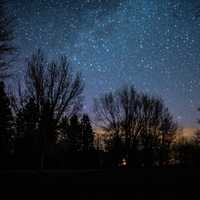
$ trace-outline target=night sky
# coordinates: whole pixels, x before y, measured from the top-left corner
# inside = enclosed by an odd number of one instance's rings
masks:
[[[196,110],[200,105],[200,20],[195,17],[196,8],[200,3],[196,0],[103,0],[62,0],[58,1],[52,0],[9,0],[9,7],[16,19],[16,44],[18,48],[19,55],[17,59],[17,70],[23,73],[23,65],[25,57],[29,56],[36,48],[40,47],[47,53],[49,58],[57,57],[57,55],[67,55],[74,70],[80,70],[83,74],[85,81],[85,103],[84,110],[92,113],[92,108],[93,98],[105,92],[114,90],[125,84],[134,84],[137,90],[144,91],[162,97],[179,124],[186,127],[196,127],[199,114]]]

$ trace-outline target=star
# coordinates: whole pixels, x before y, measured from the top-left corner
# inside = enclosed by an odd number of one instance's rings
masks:
[[[137,1],[115,0],[100,0],[96,1],[88,0],[62,0],[58,1],[54,0],[26,1],[22,0],[10,1],[9,2],[9,8],[16,20],[16,44],[19,49],[19,56],[16,61],[18,67],[24,65],[24,57],[28,57],[37,48],[42,48],[48,56],[53,59],[59,55],[68,55],[70,64],[74,71],[81,71],[85,81],[85,95],[84,110],[91,112],[93,104],[92,101],[93,97],[98,96],[103,93],[116,90],[124,84],[134,84],[137,90],[159,96],[163,99],[167,106],[182,126],[196,126],[196,120],[199,116],[194,110],[199,107],[200,91],[200,69],[199,65],[200,61],[200,19],[194,19],[195,1],[170,0],[165,3],[161,1],[153,0],[148,1],[144,0]]]

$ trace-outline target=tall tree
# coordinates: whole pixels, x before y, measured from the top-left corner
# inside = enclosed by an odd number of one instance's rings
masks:
[[[8,71],[9,67],[10,61],[10,56],[15,50],[14,46],[13,45],[14,36],[13,25],[13,18],[12,18],[7,14],[6,10],[6,4],[4,0],[0,0],[0,78],[4,78],[8,76],[11,73]]]
[[[37,52],[33,54],[31,58],[28,62],[26,75],[25,88],[25,94],[26,98],[30,98],[34,99],[38,112],[38,127],[43,149],[41,153],[41,165],[43,165],[45,155],[47,151],[49,145],[53,144],[57,141],[57,137],[58,133],[57,128],[63,116],[65,116],[68,118],[79,111],[81,107],[81,100],[83,88],[83,84],[80,73],[78,73],[74,76],[66,57],[62,57],[57,61],[47,61],[44,56],[40,49]]]
[[[102,128],[111,135],[108,143],[110,146],[118,149],[118,154],[120,151],[119,160],[123,156],[128,157],[130,153],[136,150],[138,144],[138,140],[140,133],[142,129],[142,119],[139,117],[141,113],[141,103],[139,94],[136,91],[133,86],[130,87],[126,86],[122,88],[113,93],[106,94],[98,99],[95,99],[95,105],[94,109],[100,126]]]
[[[145,157],[144,161],[147,166],[155,164],[155,161],[159,161],[159,165],[166,165],[168,160],[169,160],[169,154],[170,146],[173,140],[176,133],[177,125],[173,122],[173,118],[166,107],[165,108],[164,104],[161,99],[153,97],[151,97],[147,95],[142,95],[141,97],[142,113],[142,120],[143,118],[142,127],[143,127],[140,136],[140,142],[143,147],[143,152]]]
[[[26,100],[28,101],[20,108],[16,114],[16,123],[17,137],[23,137],[27,135],[31,135],[36,133],[38,128],[39,118],[39,114],[34,99],[31,98]]]
[[[120,137],[122,142],[125,144],[120,147],[123,149],[122,153],[127,157],[130,162],[135,161],[136,163],[136,157],[138,149],[143,149],[144,156],[144,160],[149,159],[148,163],[154,162],[149,160],[153,155],[148,154],[151,152],[153,153],[156,147],[156,152],[160,158],[160,163],[163,163],[162,159],[166,153],[166,149],[169,149],[170,144],[176,131],[176,123],[173,122],[173,119],[168,110],[164,105],[160,99],[156,98],[143,94],[138,93],[133,86],[127,86],[123,88],[118,90],[114,93],[110,93],[103,96],[95,100],[95,111],[97,118],[98,122],[100,122],[100,126],[107,132],[110,133],[113,139],[113,142]]]
[[[70,125],[69,130],[67,136],[67,141],[69,146],[69,150],[72,152],[76,152],[81,151],[82,141],[81,125],[80,123],[77,115],[73,115],[70,119]]]
[[[9,153],[10,149],[11,142],[13,131],[13,118],[9,99],[5,91],[5,87],[3,82],[0,82],[0,152],[4,154],[5,153]]]
[[[93,141],[94,139],[94,134],[90,121],[89,116],[86,114],[84,114],[81,120],[82,137],[82,142],[83,148],[82,146],[83,151],[88,151],[93,149],[94,147]]]
[[[21,159],[20,162],[16,163],[18,165],[20,164],[21,167],[39,167],[39,163],[40,159],[39,154],[41,150],[39,130],[38,131],[39,118],[38,111],[34,99],[30,98],[31,99],[26,99],[26,101],[17,112],[15,118],[16,133],[15,136],[14,140],[15,148],[15,154],[16,158]]]

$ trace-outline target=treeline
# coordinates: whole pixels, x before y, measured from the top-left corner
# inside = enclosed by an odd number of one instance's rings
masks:
[[[47,60],[41,50],[36,51],[26,63],[24,77],[20,77],[20,82],[14,85],[15,89],[13,94],[8,93],[5,86],[7,77],[11,75],[10,70],[11,57],[15,50],[13,43],[14,36],[12,19],[6,14],[4,6],[4,1],[0,1],[0,76],[1,80],[0,85],[0,169],[71,169],[94,168],[139,167],[158,167],[181,166],[191,167],[199,166],[200,146],[200,134],[197,132],[191,142],[183,141],[176,142],[177,129],[178,127],[168,109],[160,98],[155,97],[136,91],[133,86],[126,86],[110,93],[101,96],[94,100],[95,127],[99,130],[104,132],[106,137],[100,142],[104,144],[104,148],[100,149],[96,142],[96,135],[101,133],[95,133],[88,114],[82,113],[84,83],[81,74],[73,72],[66,57],[61,57],[56,60]]]
[[[15,162],[11,164],[14,166],[24,167],[25,166],[43,168],[50,166],[55,167],[56,165],[61,166],[64,161],[65,154],[70,152],[72,154],[71,159],[76,160],[75,155],[77,152],[88,153],[94,151],[94,144],[93,146],[94,135],[88,115],[80,113],[82,101],[83,82],[79,73],[73,74],[65,57],[61,57],[58,62],[48,62],[45,58],[40,50],[38,50],[27,63],[27,69],[25,75],[24,82],[18,87],[18,94],[12,95],[9,98],[5,92],[4,83],[1,81],[0,96],[0,113],[1,129],[2,157],[6,158],[6,159],[11,157],[7,155],[12,155]],[[84,165],[84,163],[80,163],[79,166]],[[73,161],[68,162],[73,164]],[[60,157],[62,153],[63,158]]]
[[[107,140],[107,150],[112,152],[117,164],[122,158],[126,158],[126,159],[130,166],[160,166],[167,165],[170,159],[170,147],[176,134],[177,126],[168,110],[159,98],[152,97],[146,94],[139,93],[132,87],[127,86],[114,93],[110,93],[103,96],[95,101],[95,108],[97,120],[102,128],[111,135],[111,138]]]
[[[114,92],[103,95],[94,100],[94,110],[96,127],[107,135],[104,139],[104,149],[99,149],[95,142],[95,134],[92,127],[89,116],[81,112],[83,101],[83,92],[84,84],[80,73],[73,73],[66,58],[62,57],[56,61],[47,61],[41,50],[37,50],[31,57],[27,63],[24,82],[22,78],[14,95],[8,95],[5,90],[4,82],[0,82],[0,126],[1,168],[7,169],[20,168],[44,169],[51,168],[55,169],[78,168],[141,167],[199,166],[199,135],[196,134],[193,143],[183,142],[176,142],[177,129],[178,127],[168,109],[160,98],[155,97],[136,91],[133,86],[127,86],[120,88]]]

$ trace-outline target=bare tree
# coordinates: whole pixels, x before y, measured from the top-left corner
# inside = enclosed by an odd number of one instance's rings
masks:
[[[139,95],[132,86],[130,87],[126,86],[113,93],[106,94],[98,99],[95,99],[95,105],[94,110],[98,121],[101,128],[103,128],[106,132],[110,134],[110,138],[107,142],[108,149],[113,149],[113,151],[117,153],[119,158],[126,156],[127,158],[129,154],[133,149],[135,149],[138,142],[138,137],[142,128],[141,125],[141,119],[139,118],[140,106]]]
[[[155,98],[147,95],[138,93],[133,86],[127,86],[114,93],[110,93],[103,96],[98,99],[95,99],[95,112],[100,125],[106,132],[110,133],[114,142],[116,138],[120,137],[124,144],[123,150],[123,154],[127,156],[129,160],[133,159],[133,154],[135,154],[138,148],[143,148],[144,152],[154,151],[157,147],[157,152],[161,152],[162,148],[162,158],[164,154],[164,147],[168,149],[176,130],[176,123],[173,122],[173,119],[168,110],[163,103],[159,98]]]
[[[74,76],[70,67],[68,61],[66,57],[61,57],[59,61],[55,61],[49,62],[45,59],[43,53],[39,50],[33,54],[27,65],[27,70],[25,80],[25,97],[33,99],[36,105],[37,109],[39,113],[39,122],[38,126],[39,132],[41,136],[42,150],[42,158],[41,163],[42,169],[44,162],[44,155],[47,150],[46,148],[49,147],[49,144],[54,144],[56,140],[57,136],[57,127],[62,117],[64,116],[69,118],[69,117],[78,112],[81,107],[82,92],[84,86],[81,77],[80,73],[78,73]]]
[[[173,140],[176,133],[177,127],[176,123],[173,122],[173,118],[166,107],[165,107],[163,102],[160,98],[151,97],[147,95],[142,95],[141,97],[142,113],[141,119],[143,119],[142,125],[143,129],[140,135],[140,140],[145,156],[147,163],[145,164],[150,165],[155,164],[155,160],[159,161],[159,165],[162,165],[167,164],[169,153],[170,146]]]
[[[143,118],[141,118],[141,106],[140,96],[136,91],[133,86],[127,87],[129,86],[125,86],[125,87],[118,91],[117,94],[118,95],[120,100],[120,104],[119,106],[121,109],[121,119],[120,123],[121,127],[121,133],[124,137],[125,141],[126,152],[128,153],[132,148],[132,150],[136,148],[138,142],[138,138],[143,128],[142,123]]]
[[[111,133],[111,134],[118,135],[120,132],[120,113],[119,102],[115,95],[112,93],[108,93],[110,94],[106,94],[98,99],[94,99],[94,109],[96,116],[97,121],[99,126],[104,130]]]
[[[27,69],[26,80],[27,92],[28,96],[34,97],[40,110],[40,112],[44,104],[49,103],[51,113],[56,120],[59,121],[63,115],[70,117],[80,108],[81,99],[81,95],[84,87],[82,81],[80,73],[77,73],[75,77],[74,77],[66,57],[61,57],[59,62],[53,61],[49,63],[45,60],[43,53],[39,49],[32,57],[28,64]]]

